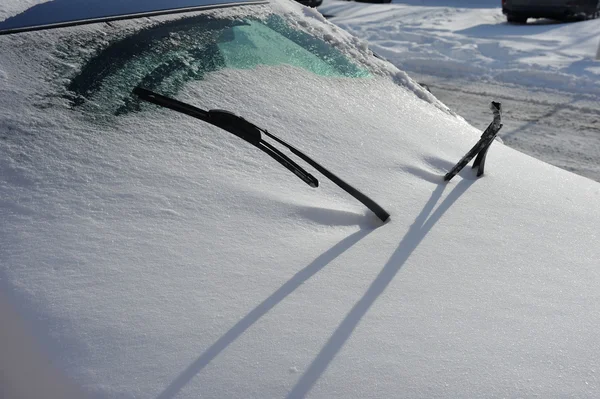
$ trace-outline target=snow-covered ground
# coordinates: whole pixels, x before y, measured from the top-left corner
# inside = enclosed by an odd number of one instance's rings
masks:
[[[93,399],[173,398],[356,398],[597,397],[600,387],[600,342],[596,334],[600,319],[600,184],[544,163],[495,141],[491,148],[484,178],[477,179],[468,167],[447,184],[442,177],[478,138],[481,132],[450,112],[396,67],[370,56],[367,45],[324,21],[320,14],[290,2],[277,0],[267,6],[252,6],[244,16],[264,17],[271,9],[291,14],[289,25],[314,35],[369,72],[369,77],[325,76],[287,63],[246,68],[223,68],[184,84],[176,98],[202,107],[232,110],[297,146],[373,198],[392,214],[384,225],[353,198],[307,166],[322,182],[313,190],[253,146],[215,127],[149,104],[138,112],[116,116],[103,113],[105,102],[120,96],[122,66],[97,83],[105,97],[86,99],[86,107],[75,107],[65,97],[68,83],[99,48],[154,21],[126,21],[0,38],[0,396],[24,398],[79,398],[78,388]],[[190,63],[178,53],[185,43],[180,36],[166,36],[173,44],[148,53]],[[214,18],[233,16],[237,9],[209,11]],[[133,83],[145,75],[135,58]],[[492,115],[483,103],[486,122]],[[239,25],[241,39],[247,26]]]
[[[361,38],[366,39],[373,50],[430,87],[436,96],[474,125],[482,129],[489,123],[486,103],[491,100],[502,101],[505,111],[504,127],[500,134],[506,144],[560,167],[600,181],[600,60],[595,60],[600,41],[600,20],[564,24],[548,20],[532,20],[524,26],[507,24],[497,0],[464,1],[460,0],[432,1],[398,0],[391,4],[372,4],[326,0],[320,11],[329,16],[331,21]]]

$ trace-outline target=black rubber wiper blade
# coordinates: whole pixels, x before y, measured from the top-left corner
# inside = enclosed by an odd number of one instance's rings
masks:
[[[319,183],[317,179],[280,151],[261,139],[261,129],[242,118],[230,112],[221,110],[204,110],[169,97],[164,96],[143,88],[137,87],[133,91],[139,98],[152,103],[196,118],[211,124],[229,132],[243,139],[256,147],[266,153],[293,173],[310,186],[314,188],[318,187]]]
[[[501,122],[501,116],[502,110],[501,103],[492,101],[490,107],[494,115],[493,121],[488,126],[481,136],[480,140],[472,147],[444,177],[444,181],[449,181],[458,173],[476,156],[477,157],[472,168],[478,168],[477,177],[481,177],[483,175],[487,153],[492,143],[495,139],[499,131],[504,126]]]
[[[180,101],[137,86],[133,91],[139,98],[152,103],[190,116],[211,124],[229,132],[243,139],[269,155],[312,187],[318,187],[318,180],[271,144],[262,139],[262,134],[274,140],[287,148],[294,154],[309,164],[349,194],[365,205],[384,222],[388,220],[390,216],[380,205],[299,150],[290,144],[239,116],[225,110],[204,110]]]

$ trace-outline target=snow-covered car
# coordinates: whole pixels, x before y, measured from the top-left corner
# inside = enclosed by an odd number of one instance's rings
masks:
[[[321,5],[322,4],[322,0],[295,0],[302,4],[309,7],[317,7]]]
[[[517,23],[526,23],[528,18],[547,18],[559,20],[579,20],[591,18],[597,18],[600,14],[600,0],[502,0],[502,12],[506,15],[508,22]]]
[[[353,1],[368,3],[391,3],[391,0],[355,0]]]
[[[130,1],[11,1],[0,5],[0,396],[4,398],[180,398],[593,397],[598,393],[600,250],[600,185],[494,142],[489,149],[485,174],[479,178],[469,166],[448,182],[443,177],[479,138],[484,127],[472,127],[395,66],[373,56],[367,44],[328,22],[317,11],[286,0],[266,2]]]

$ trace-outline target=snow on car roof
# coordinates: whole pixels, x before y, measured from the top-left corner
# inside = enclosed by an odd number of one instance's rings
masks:
[[[0,22],[0,34],[7,34],[28,31],[76,25],[106,21],[134,18],[142,16],[160,15],[187,12],[202,9],[236,5],[264,3],[264,1],[242,0],[162,0],[136,1],[124,2],[120,0],[92,0],[83,2],[75,0],[55,0],[45,3],[34,5],[18,15],[8,18]]]

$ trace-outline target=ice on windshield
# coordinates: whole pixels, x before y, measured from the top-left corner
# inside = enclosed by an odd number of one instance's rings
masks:
[[[224,58],[226,67],[243,68],[253,68],[259,65],[273,65],[288,64],[302,68],[319,75],[325,76],[350,77],[363,77],[369,74],[358,68],[338,52],[325,43],[304,33],[294,31],[289,28],[278,18],[271,18],[266,24],[258,21],[249,21],[247,25],[236,26],[232,28],[234,39],[219,42],[218,47]]]
[[[68,85],[73,105],[81,105],[91,100],[97,104],[110,105],[110,113],[121,114],[139,109],[140,102],[130,95],[132,88],[139,86],[168,95],[175,95],[187,81],[204,79],[206,73],[226,68],[251,69],[261,65],[269,66],[290,65],[321,76],[358,78],[370,76],[368,71],[357,66],[339,51],[323,41],[303,32],[290,28],[281,17],[273,15],[264,20],[252,19],[238,20],[212,17],[204,15],[169,22],[148,28],[115,41],[100,51],[88,61]]]

